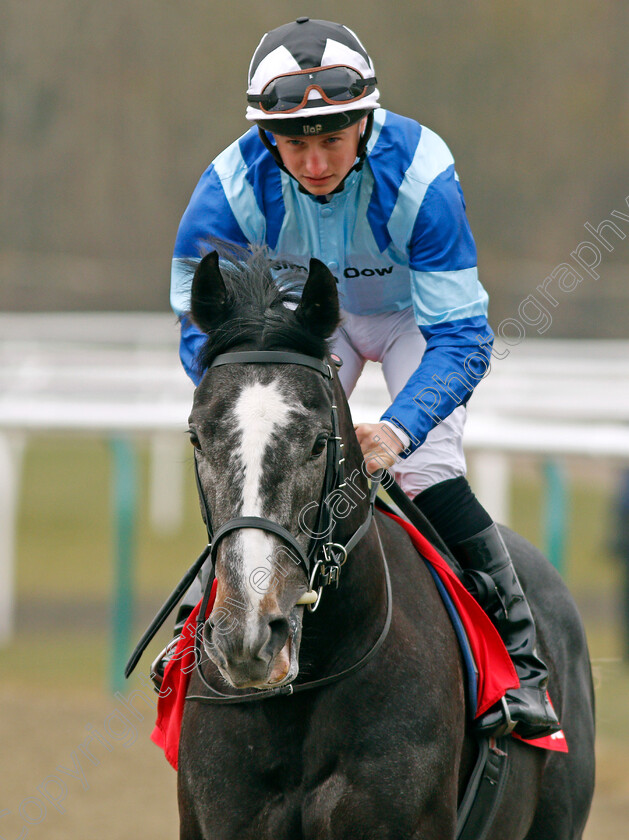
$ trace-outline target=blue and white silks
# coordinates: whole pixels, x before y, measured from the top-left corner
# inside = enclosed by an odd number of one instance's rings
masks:
[[[300,191],[296,181],[278,168],[253,127],[218,156],[201,177],[179,226],[172,268],[171,305],[181,319],[182,331],[180,353],[185,369],[196,384],[201,376],[194,362],[204,337],[185,315],[189,307],[190,276],[182,261],[200,258],[210,237],[242,245],[266,246],[270,254],[306,268],[312,255],[326,264],[337,278],[341,308],[354,314],[365,315],[412,308],[427,346],[415,372],[382,417],[407,432],[411,440],[410,452],[420,445],[433,427],[467,399],[488,368],[492,336],[487,320],[487,295],[477,277],[476,249],[465,212],[465,203],[450,150],[435,133],[412,120],[378,108],[363,170],[349,174],[342,192],[322,199]]]

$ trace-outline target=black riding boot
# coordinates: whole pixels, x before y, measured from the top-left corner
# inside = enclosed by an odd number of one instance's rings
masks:
[[[508,712],[518,734],[527,739],[539,738],[560,730],[561,726],[547,698],[548,671],[536,652],[536,634],[533,616],[519,581],[506,546],[495,523],[475,535],[452,546],[455,555],[465,570],[484,573],[490,577],[497,596],[486,608],[489,616],[498,630],[513,661],[521,686],[506,693]],[[499,734],[506,729],[504,707],[498,703],[477,721],[478,730],[487,734]]]
[[[477,573],[478,586],[469,588],[482,589],[484,576],[486,597],[478,597],[500,634],[512,659],[520,681],[521,688],[508,692],[505,699],[508,713],[517,733],[526,738],[542,737],[561,728],[546,697],[547,669],[535,651],[536,637],[533,617],[513,567],[510,556],[496,525],[473,493],[465,477],[460,476],[437,483],[416,496],[413,502],[430,520],[466,571]],[[503,704],[498,704],[478,720],[479,729],[488,734],[502,734],[509,726]]]

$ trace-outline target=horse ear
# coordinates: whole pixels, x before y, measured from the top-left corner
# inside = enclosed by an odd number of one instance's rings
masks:
[[[210,333],[217,323],[221,322],[228,304],[228,293],[219,266],[219,259],[217,251],[212,251],[201,260],[196,269],[192,281],[190,307],[190,314],[194,323],[205,333]]]
[[[311,258],[309,266],[309,274],[302,295],[301,300],[295,312],[297,319],[311,332],[323,338],[327,338],[334,332],[340,321],[339,304],[335,278],[326,266],[316,258]]]

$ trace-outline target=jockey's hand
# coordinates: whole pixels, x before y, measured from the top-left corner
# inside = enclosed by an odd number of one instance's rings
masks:
[[[390,467],[397,461],[397,457],[404,447],[402,442],[388,425],[380,423],[365,423],[353,425],[367,466],[367,471],[371,474],[380,469],[386,469]]]

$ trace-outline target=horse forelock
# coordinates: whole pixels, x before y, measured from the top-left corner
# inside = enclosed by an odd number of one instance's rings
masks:
[[[199,370],[207,369],[217,355],[243,345],[262,350],[283,350],[299,352],[321,359],[328,354],[328,346],[326,340],[304,328],[294,315],[294,310],[300,299],[306,277],[305,269],[279,258],[271,258],[265,249],[259,248],[251,252],[231,246],[227,249],[212,241],[221,258],[220,268],[227,292],[228,303],[224,319],[212,329],[198,355]],[[197,263],[189,262],[189,269],[193,274]],[[281,280],[274,278],[273,271],[281,273]],[[292,266],[292,271],[287,271],[287,266]]]

